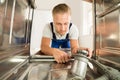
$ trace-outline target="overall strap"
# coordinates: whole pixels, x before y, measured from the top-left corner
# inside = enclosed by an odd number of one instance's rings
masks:
[[[66,38],[67,39],[69,39],[69,33],[67,33]],[[69,31],[72,25],[72,23],[70,23],[69,27]]]
[[[53,22],[50,23],[52,32],[53,39],[56,39],[56,36],[53,29]]]

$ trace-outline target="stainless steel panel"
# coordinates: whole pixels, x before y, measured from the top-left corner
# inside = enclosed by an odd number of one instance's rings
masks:
[[[7,1],[6,6],[6,11],[5,9],[6,14],[4,15],[3,28],[3,43],[2,41],[3,45],[1,46],[5,47],[9,46],[9,38],[10,26],[11,18],[12,10],[13,0],[10,2],[9,0],[5,0]],[[8,7],[9,7],[9,8],[8,9]]]
[[[120,29],[119,16],[119,12],[120,14],[119,10],[116,11],[111,13],[98,20],[97,28],[96,32],[97,30],[97,34],[96,38],[97,42],[96,40],[97,48],[103,48],[116,49],[120,49]]]
[[[12,57],[8,59],[3,62],[0,62],[0,72],[1,70],[0,76],[0,80],[5,80],[9,78],[12,74],[14,74],[18,73],[18,70],[23,66],[28,63],[27,59],[27,55],[26,57],[22,56],[15,56],[13,57]]]
[[[33,15],[28,15],[30,11],[29,12],[30,7],[28,5],[27,1],[11,0],[6,0],[6,3],[3,3],[0,7],[0,8],[4,10],[5,11],[2,11],[1,15],[2,17],[0,21],[0,25],[3,25],[1,26],[0,27],[0,36],[1,38],[0,43],[2,43],[1,46],[5,48],[10,46],[11,45],[16,45],[25,44],[29,42],[27,38],[31,37],[30,36],[26,34],[30,34],[30,30],[29,31],[26,29],[30,29],[31,25],[29,25],[31,24],[26,22],[30,21],[30,18],[29,17]]]
[[[115,49],[116,47],[116,49],[119,48],[120,48],[120,33],[119,35],[120,31],[119,18],[119,14],[120,14],[119,10],[116,11],[109,14],[104,17],[104,22],[101,24],[104,24],[104,30],[101,29],[101,33],[100,32],[101,36],[101,45],[102,43],[101,47],[104,48],[110,47]],[[103,30],[104,32],[103,34],[102,32]]]
[[[104,12],[105,13],[109,11],[109,10],[113,10],[117,8],[119,6],[120,6],[119,4],[120,2],[119,0],[95,0],[97,4],[96,5],[97,14],[102,14]]]
[[[63,64],[59,64],[55,62],[51,61],[45,61],[41,62],[36,62],[35,64],[35,62],[30,65],[34,65],[31,69],[30,71],[29,69],[29,72],[27,76],[27,80],[72,80],[71,78],[72,77],[72,73],[70,71],[71,67],[73,63],[73,61],[69,61],[68,63]],[[87,72],[86,76],[86,80],[92,80],[99,75],[95,74],[97,75],[93,75],[90,71],[89,66]],[[73,80],[77,80],[78,79],[73,79]]]
[[[119,6],[120,2],[119,0],[99,0],[101,1],[100,3],[96,3],[96,15],[95,13],[96,17],[96,34],[95,39],[96,37],[95,41],[96,39],[95,43],[96,47],[96,54],[103,57],[104,56],[115,58],[118,59],[115,57],[120,56],[120,4]],[[116,60],[112,60],[115,61],[116,63]]]
[[[7,1],[5,0],[4,0],[0,2],[0,48],[2,46],[3,36],[3,24],[5,13],[6,5]]]
[[[120,1],[118,0],[103,0],[104,8],[104,10],[107,10],[118,4]]]
[[[20,67],[24,68],[24,61],[27,65],[28,61],[29,51],[29,47],[28,42],[30,41],[27,41],[30,36],[29,36],[25,35],[28,33],[30,35],[30,31],[26,30],[26,28],[29,28],[30,30],[30,24],[26,22],[32,20],[29,17],[33,15],[28,15],[30,11],[29,12],[30,8],[27,1],[25,0],[0,0],[0,73],[0,80],[13,80],[16,76],[20,75],[21,71],[20,69],[20,72],[18,72]],[[15,74],[18,73],[20,74]]]

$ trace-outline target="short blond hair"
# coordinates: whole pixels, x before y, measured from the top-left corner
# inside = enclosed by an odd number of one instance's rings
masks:
[[[71,10],[69,6],[67,4],[63,3],[57,5],[53,8],[52,13],[53,15],[59,13],[70,13],[71,15]]]

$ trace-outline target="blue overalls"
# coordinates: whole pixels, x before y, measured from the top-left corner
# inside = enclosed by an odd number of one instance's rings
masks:
[[[52,34],[53,37],[51,47],[54,48],[70,48],[70,42],[69,38],[69,34],[68,32],[65,39],[58,40],[57,41],[56,36],[53,29],[53,23],[51,21],[50,26],[51,24]],[[70,23],[69,28],[69,30],[72,25],[72,23]]]

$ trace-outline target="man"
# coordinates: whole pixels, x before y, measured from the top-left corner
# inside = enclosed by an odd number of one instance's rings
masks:
[[[41,45],[41,51],[45,54],[51,55],[54,56],[55,60],[59,63],[63,63],[67,62],[70,58],[70,55],[69,55],[65,52],[60,49],[61,48],[71,48],[71,51],[73,54],[77,52],[77,50],[82,49],[87,50],[89,52],[89,56],[90,58],[92,54],[91,51],[87,48],[79,48],[78,42],[78,38],[79,34],[78,30],[76,26],[70,22],[71,20],[71,11],[68,5],[67,5],[63,3],[64,4],[59,4],[54,7],[52,11],[53,20],[54,21],[46,25],[44,31],[43,30],[43,35]]]

